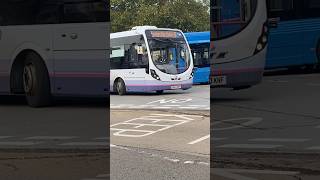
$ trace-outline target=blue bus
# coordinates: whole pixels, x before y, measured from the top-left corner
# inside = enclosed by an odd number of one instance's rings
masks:
[[[193,83],[196,84],[209,84],[210,68],[209,52],[210,46],[210,32],[208,31],[206,32],[195,32],[185,33],[185,35],[189,43],[192,52],[194,63],[194,69],[195,67]]]
[[[318,67],[320,60],[320,0],[268,0],[268,14],[269,18],[277,19],[279,22],[277,27],[270,29],[270,38],[267,56],[266,69],[283,68],[291,68],[302,67],[311,68]]]

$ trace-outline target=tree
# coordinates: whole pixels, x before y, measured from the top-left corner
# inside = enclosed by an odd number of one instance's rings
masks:
[[[208,5],[204,1],[190,0],[122,0],[111,0],[111,15],[112,31],[116,32],[128,30],[135,26],[148,25],[153,25],[158,27],[169,28],[175,28],[180,29],[185,32],[198,31],[208,31],[210,28],[210,17],[208,9],[209,9]]]

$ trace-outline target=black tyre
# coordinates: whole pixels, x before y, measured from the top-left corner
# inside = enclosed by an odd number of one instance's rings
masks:
[[[118,79],[115,84],[115,92],[119,95],[121,96],[126,94],[126,86],[123,80],[122,79]]]
[[[34,53],[28,53],[30,54],[26,55],[23,72],[23,84],[24,90],[26,97],[27,103],[32,107],[42,107],[51,105],[52,101],[51,93],[50,88],[50,81],[47,69],[40,56]]]
[[[164,90],[160,90],[156,91],[156,94],[160,95],[164,93]]]

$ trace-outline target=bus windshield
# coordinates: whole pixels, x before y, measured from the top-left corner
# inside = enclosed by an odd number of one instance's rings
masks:
[[[254,16],[257,6],[257,0],[227,0],[229,1],[221,0],[213,0],[212,14],[213,26],[213,33],[214,39],[222,39],[233,35],[239,32],[248,25],[251,20]]]
[[[161,71],[168,74],[179,74],[187,71],[190,65],[191,61],[189,49],[187,44],[182,33],[177,31],[167,31],[151,30],[147,30],[146,33],[151,55],[152,61],[155,66]]]

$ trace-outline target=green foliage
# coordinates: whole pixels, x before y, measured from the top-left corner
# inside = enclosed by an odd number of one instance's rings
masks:
[[[205,1],[189,0],[122,0],[111,0],[111,14],[112,32],[116,32],[128,30],[135,26],[147,25],[151,25],[164,28],[175,28],[183,30],[185,32],[204,31],[208,31],[210,28],[208,5]]]

